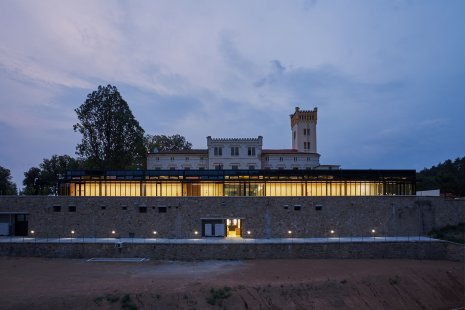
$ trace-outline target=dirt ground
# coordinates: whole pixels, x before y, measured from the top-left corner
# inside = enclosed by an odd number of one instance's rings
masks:
[[[459,309],[465,306],[464,263],[441,261],[391,260],[271,260],[180,262],[168,262],[152,261],[140,263],[92,263],[79,259],[6,258],[0,258],[0,309],[295,309]]]

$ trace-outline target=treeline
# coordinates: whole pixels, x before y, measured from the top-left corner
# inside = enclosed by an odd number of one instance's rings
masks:
[[[67,170],[80,169],[100,169],[104,170],[145,169],[147,153],[154,151],[174,151],[184,149],[191,149],[192,144],[179,134],[171,136],[146,134],[132,113],[127,102],[123,98],[115,86],[109,85],[105,86],[99,86],[97,90],[89,94],[83,104],[75,110],[79,122],[73,125],[74,130],[82,135],[82,140],[76,147],[77,158],[67,155],[54,155],[50,158],[46,158],[36,167],[32,167],[24,173],[23,187],[19,194],[30,195],[57,195],[59,179]],[[0,195],[14,195],[18,193],[17,187],[12,181],[10,170],[0,166]]]
[[[417,190],[425,190],[440,189],[441,193],[461,197],[465,197],[465,157],[461,158],[458,158],[453,161],[449,160],[427,169],[426,168],[417,173]]]

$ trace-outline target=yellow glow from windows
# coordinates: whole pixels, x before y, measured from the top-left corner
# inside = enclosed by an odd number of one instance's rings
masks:
[[[195,196],[215,197],[220,196],[366,196],[389,195],[412,195],[412,185],[408,184],[392,182],[346,181],[312,181],[280,182],[276,181],[260,182],[251,182],[247,181],[239,182],[205,182],[157,181],[152,180],[142,181],[118,181],[114,180],[100,181],[90,181],[71,182],[67,184],[62,184],[62,188],[65,195],[74,196],[150,196],[156,197]]]
[[[266,184],[266,196],[303,196],[303,185],[306,183],[297,182],[293,183],[287,182],[269,182],[267,183]]]

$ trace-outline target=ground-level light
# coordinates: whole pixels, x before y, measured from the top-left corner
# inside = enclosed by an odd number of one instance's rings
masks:
[[[117,232],[114,230],[112,230],[111,233],[114,234]]]
[[[248,229],[247,234],[250,235],[251,233],[250,229],[249,231]]]
[[[74,230],[73,230],[71,230],[71,234],[73,234],[74,236],[75,232]]]
[[[36,232],[33,230],[31,230],[30,233],[33,234]]]
[[[290,230],[289,229],[288,234],[292,234],[292,231]]]
[[[194,231],[194,234],[197,235],[198,235],[198,231]]]
[[[331,230],[330,233],[333,234],[336,232],[333,230]]]
[[[153,234],[156,235],[157,235],[157,231],[153,231]]]

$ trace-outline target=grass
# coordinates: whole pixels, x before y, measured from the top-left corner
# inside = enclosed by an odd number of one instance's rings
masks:
[[[113,295],[106,295],[105,298],[108,302],[113,303],[117,302],[119,300],[119,296]]]
[[[448,225],[440,229],[429,232],[428,235],[433,238],[445,240],[457,243],[465,244],[465,223],[460,223],[457,225]]]
[[[231,288],[229,287],[225,287],[223,288],[216,289],[212,288],[210,290],[210,294],[211,295],[206,298],[207,303],[211,305],[215,305],[217,302],[220,306],[222,303],[222,301],[230,297],[231,295]]]
[[[121,299],[121,305],[122,309],[127,310],[137,310],[137,306],[133,303],[129,294],[125,294]]]
[[[95,304],[96,303],[99,304],[103,301],[104,297],[100,296],[94,299]]]

